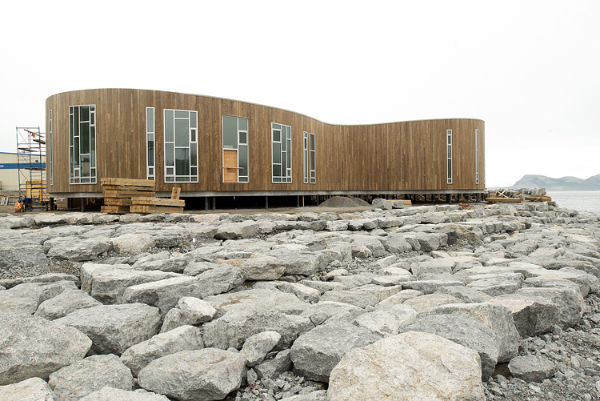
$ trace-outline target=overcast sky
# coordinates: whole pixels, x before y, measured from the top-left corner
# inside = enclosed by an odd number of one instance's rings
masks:
[[[41,126],[45,132],[44,101],[52,94],[73,90],[114,87],[163,90],[229,98],[287,109],[333,124],[363,124],[441,118],[475,118],[485,120],[487,186],[512,185],[525,174],[540,174],[552,177],[573,176],[584,178],[600,173],[600,1],[449,1],[213,1],[28,1],[3,2],[0,20],[0,152],[16,152],[15,126]]]

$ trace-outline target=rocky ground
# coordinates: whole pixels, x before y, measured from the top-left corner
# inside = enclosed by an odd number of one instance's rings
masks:
[[[550,202],[513,205],[475,205],[469,210],[454,205],[403,207],[399,203],[377,200],[370,211],[345,213],[341,211],[249,214],[110,215],[91,213],[0,215],[0,400],[285,400],[289,401],[411,399],[496,400],[600,400],[600,216],[558,208]]]

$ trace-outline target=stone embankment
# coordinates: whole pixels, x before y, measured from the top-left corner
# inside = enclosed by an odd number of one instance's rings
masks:
[[[348,213],[166,215],[46,214],[0,217],[0,400],[267,400],[305,401],[372,400],[593,400],[600,395],[600,217],[559,208],[550,203],[486,206],[477,204],[468,210],[452,205],[403,208],[399,202],[377,201],[371,211]]]

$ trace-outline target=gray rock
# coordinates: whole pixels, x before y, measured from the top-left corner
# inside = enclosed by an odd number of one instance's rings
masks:
[[[388,255],[384,247],[377,237],[375,237],[364,235],[354,235],[350,238],[352,238],[352,245],[362,245],[368,248],[372,252],[372,256],[378,258]]]
[[[14,269],[16,268],[21,269],[38,268],[47,266],[49,262],[42,246],[33,244],[21,244],[17,246],[2,244],[0,247],[0,270]]]
[[[528,382],[541,382],[545,379],[548,379],[554,376],[556,368],[554,364],[547,358],[543,356],[519,356],[512,358],[508,366],[511,374],[515,377]]]
[[[214,237],[218,239],[226,239],[249,238],[254,237],[259,234],[260,231],[259,224],[253,221],[248,220],[238,223],[227,223],[219,225],[215,234],[214,233]]]
[[[265,253],[269,256],[276,257],[285,268],[285,273],[288,275],[300,275],[309,276],[315,273],[319,270],[319,255],[309,252],[292,250],[284,248],[279,248]]]
[[[291,347],[291,358],[296,372],[309,380],[328,382],[331,371],[339,362],[346,353],[352,349],[366,346],[382,338],[364,327],[358,327],[350,323],[342,322],[337,322],[333,324],[327,324],[319,326],[299,336]]]
[[[275,331],[282,335],[280,346],[286,349],[302,333],[315,327],[307,316],[298,316],[311,305],[301,301],[295,296],[291,294],[257,289],[205,298],[218,310],[217,318],[203,325],[203,338],[206,346],[224,349],[232,348],[241,349],[242,345],[247,338],[264,331]]]
[[[281,335],[279,333],[272,331],[265,331],[252,336],[245,340],[241,353],[247,361],[247,366],[252,367],[263,361],[268,353],[278,344],[281,339]]]
[[[292,364],[290,356],[291,350],[287,349],[277,353],[273,358],[264,361],[255,366],[253,370],[256,372],[257,376],[261,379],[276,379],[282,373],[288,371],[292,369]]]
[[[162,333],[184,325],[197,325],[212,320],[217,311],[208,302],[192,297],[183,297],[179,299],[176,307],[170,310],[165,316],[161,330]]]
[[[486,382],[491,376],[498,361],[498,350],[496,345],[495,336],[491,329],[465,315],[419,315],[414,323],[409,324],[402,327],[401,332],[424,332],[434,334],[455,342],[478,352],[481,360],[481,367],[482,381]]]
[[[372,312],[362,314],[355,319],[353,323],[359,326],[367,329],[382,336],[398,334],[400,327],[407,325],[415,321],[418,312],[410,306],[406,305],[398,304],[382,308],[378,308]]]
[[[347,353],[332,371],[329,380],[328,401],[357,400],[381,400],[391,397],[398,400],[435,400],[439,399],[454,400],[485,401],[485,397],[481,381],[481,370],[479,356],[477,352],[441,337],[427,333],[410,332],[386,338],[366,347],[354,349]]]
[[[220,264],[215,267],[196,276],[198,280],[200,288],[199,297],[202,298],[227,292],[243,284],[246,279],[245,273],[237,267],[231,266],[228,264]]]
[[[63,367],[71,364],[83,358],[91,347],[92,341],[84,334],[78,330],[57,324],[38,317],[29,317],[11,314],[0,313],[0,374],[0,385],[15,383],[35,376],[47,379],[51,373]]]
[[[347,290],[335,290],[333,291],[329,291],[321,296],[321,301],[325,301],[340,302],[350,304],[356,306],[360,308],[365,308],[368,306],[375,306],[380,302],[378,298],[374,295],[368,292]]]
[[[545,297],[520,294],[508,294],[490,299],[488,302],[505,306],[511,310],[515,326],[520,336],[524,338],[535,336],[546,333],[553,330],[554,326],[559,322],[560,310],[559,306],[550,300],[543,298]]]
[[[448,258],[438,258],[440,259],[435,259],[413,264],[411,268],[412,273],[418,278],[422,278],[428,274],[437,274],[452,273],[452,269],[456,264],[452,259]]]
[[[102,305],[101,303],[83,291],[79,290],[67,290],[52,298],[41,303],[34,315],[50,320],[54,320],[63,317],[76,310],[80,309],[84,309],[96,306]]]
[[[441,305],[456,303],[460,303],[460,300],[450,295],[442,294],[428,294],[409,299],[404,302],[404,305],[408,305],[418,312],[424,312],[431,309]]]
[[[259,281],[260,280],[278,280],[285,272],[285,265],[280,260],[270,256],[259,254],[253,254],[251,258],[245,259],[239,259],[227,260],[227,264],[241,269],[247,279]]]
[[[183,274],[190,276],[196,276],[200,274],[215,268],[218,264],[207,262],[195,261],[187,264],[184,269]]]
[[[141,389],[134,391],[129,391],[107,387],[103,387],[102,389],[89,394],[86,396],[80,399],[80,401],[170,401],[167,397],[160,395]]]
[[[485,274],[470,276],[468,279],[467,287],[483,292],[491,296],[496,296],[513,293],[522,287],[523,283],[523,275],[519,273],[504,273],[502,274]]]
[[[372,200],[372,210],[380,209],[385,210],[391,210],[392,208],[392,203],[382,198],[377,198]]]
[[[406,300],[414,298],[423,295],[423,293],[419,291],[409,289],[407,290],[403,290],[381,301],[377,306],[377,308],[384,308],[390,306],[404,303]]]
[[[322,301],[313,305],[302,313],[302,316],[308,317],[313,324],[317,326],[336,316],[343,318],[347,317],[351,320],[365,312],[362,308],[346,303],[327,301]]]
[[[559,309],[558,324],[562,326],[573,326],[579,323],[585,309],[585,303],[578,289],[568,288],[553,288],[537,287],[535,288],[529,287],[527,288],[523,288],[514,293],[521,296],[534,297],[541,297],[554,303]]]
[[[106,386],[129,391],[133,389],[133,377],[130,370],[122,363],[116,355],[108,354],[110,355],[94,355],[68,366],[64,367],[50,375],[49,385],[60,399],[62,401],[77,401],[89,394]]]
[[[458,303],[448,304],[436,307],[425,313],[434,314],[452,314],[450,315],[465,314],[480,323],[490,328],[494,334],[498,350],[498,363],[507,362],[518,353],[519,335],[514,324],[511,311],[507,307],[485,302],[487,303]]]
[[[449,287],[442,287],[435,291],[436,294],[444,294],[452,296],[458,299],[462,302],[467,303],[480,303],[492,299],[492,297],[485,293],[469,287],[455,286],[451,286]]]
[[[300,299],[306,302],[315,303],[319,301],[320,297],[320,291],[298,283],[290,283],[282,281],[273,281],[269,282],[259,282],[254,284],[253,288],[263,288],[265,289],[274,288],[280,291],[294,294]]]
[[[107,252],[112,249],[112,244],[104,238],[100,237],[95,239],[78,239],[76,238],[58,243],[50,248],[47,254],[48,257],[64,260],[75,261],[88,261],[97,259],[100,254]]]
[[[140,371],[151,362],[156,359],[181,351],[203,349],[203,344],[200,329],[189,325],[185,325],[174,329],[164,333],[158,334],[147,340],[134,345],[123,352],[120,359],[131,371],[136,378]]]
[[[183,401],[212,400],[219,400],[224,398],[231,392],[239,388],[246,374],[245,359],[241,354],[212,348],[206,348],[201,350],[180,352],[160,358],[152,362],[139,373],[139,383],[142,388]]]
[[[4,386],[0,386],[0,399],[4,401],[59,401],[58,397],[51,389],[47,382],[38,377],[35,377],[16,383]]]
[[[423,292],[425,294],[432,294],[440,288],[444,287],[457,286],[464,286],[463,282],[456,280],[441,280],[436,279],[432,280],[425,280],[409,281],[402,283],[403,289],[411,289]]]
[[[128,287],[124,292],[122,297],[124,302],[133,303],[143,303],[148,305],[157,307],[160,311],[161,316],[164,317],[168,311],[175,307],[180,298],[185,297],[196,297],[201,296],[201,292],[200,283],[198,277],[183,276],[175,277]]]
[[[99,354],[112,353],[119,355],[131,346],[146,340],[157,334],[160,327],[160,317],[158,309],[144,304],[125,304],[121,305],[105,305],[84,309],[77,310],[64,317],[53,321],[60,324],[76,328],[87,335],[93,342],[92,349]]]
[[[148,234],[139,233],[137,234],[127,234],[111,239],[110,242],[116,253],[130,253],[135,254],[147,251],[156,245],[155,241],[153,237]]]

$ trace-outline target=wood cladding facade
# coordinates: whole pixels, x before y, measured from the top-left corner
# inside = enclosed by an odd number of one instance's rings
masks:
[[[335,194],[368,193],[479,193],[485,189],[485,138],[484,121],[475,119],[442,119],[366,125],[333,125],[290,111],[238,101],[196,95],[147,90],[121,89],[96,89],[67,92],[53,95],[46,100],[47,127],[52,110],[52,149],[47,149],[52,159],[52,181],[48,176],[49,192],[59,197],[93,196],[102,192],[100,183],[102,178],[146,179],[146,107],[155,107],[155,176],[157,192],[170,192],[174,186],[181,187],[183,196]],[[190,110],[198,112],[198,183],[165,182],[164,161],[164,109]],[[96,105],[96,146],[97,184],[69,184],[69,106]],[[225,183],[223,174],[222,115],[248,118],[248,147],[249,183]],[[272,159],[271,122],[291,126],[292,148],[292,183],[272,183]],[[316,184],[304,183],[303,131],[316,135]],[[446,131],[452,129],[452,184],[447,184],[447,160]],[[476,183],[476,129],[479,134],[479,184]]]

